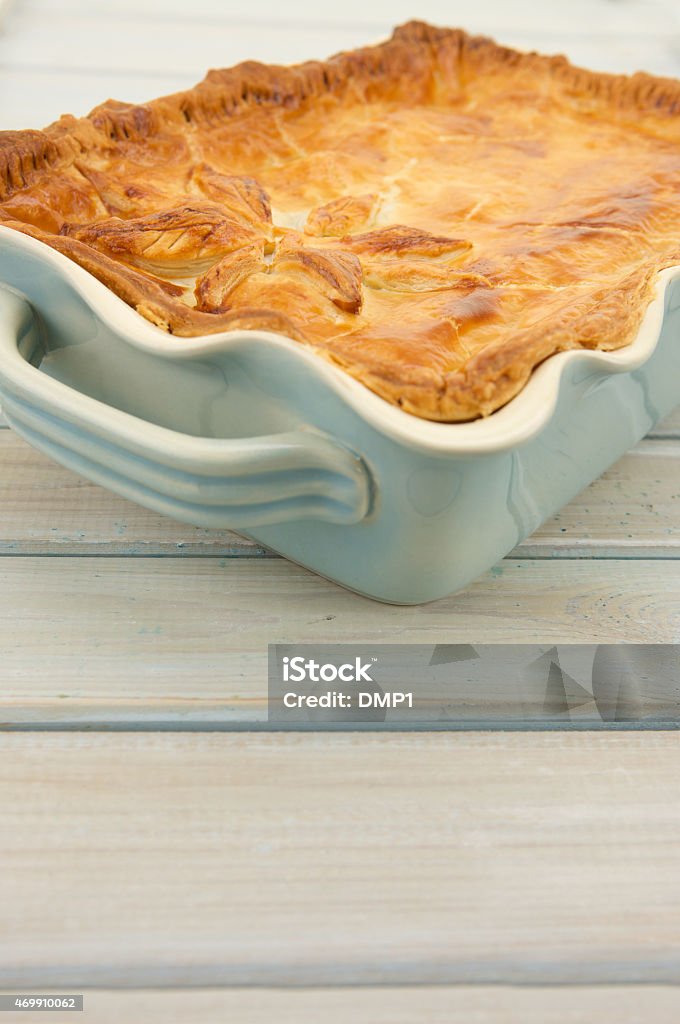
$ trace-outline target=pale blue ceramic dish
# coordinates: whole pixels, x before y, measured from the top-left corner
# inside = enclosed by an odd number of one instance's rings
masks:
[[[0,290],[0,401],[10,425],[36,447],[83,476],[152,509],[194,525],[237,530],[346,587],[382,601],[407,604],[429,601],[464,586],[490,567],[626,451],[680,401],[680,269],[660,273],[656,292],[634,344],[616,352],[569,352],[547,359],[517,398],[487,419],[464,424],[434,424],[402,412],[294,341],[265,332],[234,332],[195,339],[175,338],[152,326],[84,270],[41,242],[0,227],[0,279],[22,294]]]

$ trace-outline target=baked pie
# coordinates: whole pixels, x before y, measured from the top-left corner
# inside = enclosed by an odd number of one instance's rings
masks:
[[[680,83],[639,73],[626,78],[572,68],[565,58],[516,52],[481,38],[412,21],[380,45],[289,68],[248,63],[210,73],[196,88],[139,106],[107,101],[85,118],[63,117],[45,130],[0,133],[0,222],[46,243],[89,271],[160,329],[186,338],[234,329],[271,330],[310,347],[383,397],[419,417],[456,422],[490,414],[520,391],[539,362],[560,351],[579,348],[612,350],[632,342],[650,297],[657,271],[680,261]]]

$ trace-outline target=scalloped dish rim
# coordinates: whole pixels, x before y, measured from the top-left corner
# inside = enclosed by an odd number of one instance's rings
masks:
[[[680,274],[680,264],[657,272],[652,296],[635,337],[629,344],[613,351],[576,349],[551,355],[534,370],[524,387],[504,406],[486,417],[464,422],[445,423],[423,419],[396,407],[310,348],[286,336],[258,330],[238,330],[185,338],[171,335],[146,320],[105,285],[84,269],[44,243],[0,225],[0,239],[10,239],[12,244],[50,265],[64,281],[65,286],[71,286],[95,316],[124,341],[146,353],[169,359],[194,358],[237,349],[252,339],[282,349],[314,370],[367,424],[396,442],[433,453],[471,455],[503,451],[524,443],[538,434],[548,423],[557,404],[562,377],[568,368],[582,364],[606,374],[631,372],[643,365],[655,350],[663,326],[667,288]]]

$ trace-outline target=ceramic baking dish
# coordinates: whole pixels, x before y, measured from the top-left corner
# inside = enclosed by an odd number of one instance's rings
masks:
[[[0,290],[0,401],[10,425],[35,446],[78,473],[142,505],[198,526],[234,529],[346,587],[389,603],[420,603],[448,594],[483,573],[625,452],[680,401],[680,267],[659,273],[656,291],[634,343],[615,352],[571,351],[546,359],[517,398],[488,418],[454,425],[425,421],[399,410],[293,340],[259,331],[238,331],[189,339],[170,336],[146,321],[86,271],[46,245],[5,227],[0,229],[0,280],[17,290]]]

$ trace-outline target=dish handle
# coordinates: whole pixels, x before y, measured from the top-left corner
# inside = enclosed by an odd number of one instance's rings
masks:
[[[370,510],[372,486],[369,470],[360,456],[329,435],[308,426],[277,434],[242,438],[199,437],[171,430],[112,407],[46,375],[38,369],[36,355],[43,347],[40,323],[25,298],[16,292],[0,288],[0,401],[9,424],[33,445],[80,474],[146,506],[195,524],[223,528],[245,528],[311,518],[337,524],[355,524],[364,519]]]

